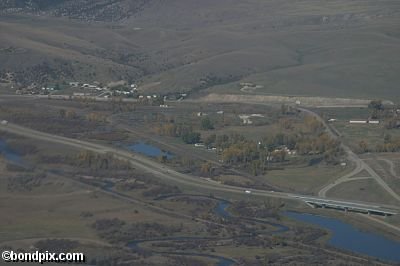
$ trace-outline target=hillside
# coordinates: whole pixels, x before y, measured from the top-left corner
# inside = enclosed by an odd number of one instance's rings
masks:
[[[127,18],[140,11],[146,4],[150,0],[132,0],[128,1],[118,0],[4,0],[0,5],[0,11],[4,14],[13,14],[17,13],[22,14],[45,15],[49,16],[64,17],[89,21],[118,21]]]
[[[312,0],[291,1],[287,0],[220,0],[216,1],[174,0],[129,0],[73,1],[13,0],[0,3],[0,71],[3,82],[13,80],[21,84],[50,82],[56,80],[109,81],[122,79],[155,85],[146,87],[153,91],[201,91],[239,93],[341,97],[400,99],[397,91],[400,78],[397,74],[400,68],[400,2],[391,0],[376,1],[368,0],[347,1],[343,0],[322,1]],[[256,90],[240,91],[240,82],[249,82],[259,85]]]

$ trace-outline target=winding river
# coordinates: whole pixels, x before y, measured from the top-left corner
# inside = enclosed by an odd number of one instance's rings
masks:
[[[11,149],[7,144],[7,142],[1,139],[0,140],[0,154],[3,155],[6,160],[12,163],[17,165],[21,165],[23,164],[21,156]]]
[[[159,254],[173,255],[186,256],[200,257],[212,259],[217,261],[216,266],[231,266],[235,264],[235,261],[229,258],[217,255],[201,253],[191,252],[169,252],[155,251],[151,251],[152,253]],[[128,247],[136,251],[144,251],[145,249],[141,248],[140,245],[146,243],[158,241],[180,241],[203,240],[222,240],[221,238],[193,237],[170,237],[168,238],[161,238],[146,240],[142,240],[132,241],[128,243]],[[230,202],[226,201],[222,199],[213,199],[219,201],[214,211],[217,214],[221,217],[227,219],[231,217],[230,213],[226,210],[229,206]],[[167,195],[156,198],[155,200],[162,200],[167,199],[172,197],[193,196],[193,195],[177,194],[179,195]],[[196,196],[196,197],[211,198],[206,196]],[[225,239],[231,239],[230,237]]]
[[[400,263],[400,242],[389,239],[377,234],[362,231],[348,224],[337,219],[316,215],[288,211],[282,213],[283,216],[301,222],[315,225],[332,232],[332,237],[329,239],[328,244],[337,248],[372,257],[389,262]],[[227,209],[231,203],[223,199],[211,198],[207,196],[186,195],[183,194],[179,195],[172,195],[159,197],[155,200],[163,200],[171,197],[188,196],[192,196],[210,198],[219,202],[213,211],[222,218],[227,219],[233,218],[271,225],[277,229],[268,232],[272,234],[278,234],[283,233],[289,230],[287,226],[254,218],[237,217],[233,217]],[[197,256],[206,257],[219,260],[217,266],[230,266],[234,264],[234,261],[228,258],[212,255],[199,253],[167,252],[162,254]],[[177,238],[158,239],[161,240],[174,240],[178,241],[197,240],[204,240],[208,238],[177,237]],[[139,244],[157,240],[146,240],[142,241],[130,242],[130,247],[140,248]]]
[[[202,257],[217,260],[217,266],[230,266],[235,264],[236,263],[232,259],[221,256],[209,254],[200,253],[192,252],[169,252],[155,251],[151,251],[152,253],[159,254],[172,255],[185,256]],[[143,240],[133,241],[128,243],[128,247],[136,251],[143,251],[144,249],[140,247],[140,244],[159,241],[182,241],[205,240],[215,240],[215,238],[193,237],[172,237],[168,238],[163,238],[147,240]]]
[[[291,212],[284,212],[284,216],[291,218],[297,221],[303,222],[315,225],[332,232],[332,237],[329,239],[328,244],[337,248],[373,257],[383,260],[398,263],[400,263],[400,242],[392,240],[377,234],[362,231],[340,220],[318,215],[314,215],[305,213]]]
[[[217,200],[218,202],[214,210],[215,213],[222,218],[227,219],[235,218],[238,219],[251,221],[259,223],[266,224],[276,227],[278,229],[268,232],[272,234],[281,233],[289,230],[289,228],[283,225],[270,222],[258,219],[237,217],[233,217],[227,209],[231,203],[227,200],[216,198],[212,198],[208,196],[195,195],[181,194],[175,195],[168,195],[159,197],[154,200],[163,200],[174,197],[179,197],[186,196],[193,197],[208,198],[213,200]],[[139,251],[144,251],[146,250],[140,247],[141,244],[153,242],[158,241],[179,241],[202,240],[227,240],[233,238],[223,238],[189,237],[171,237],[169,238],[162,238],[146,240],[142,240],[132,241],[128,243],[128,247],[134,250]],[[199,253],[191,252],[172,252],[150,251],[154,254],[161,254],[187,256],[202,257],[217,260],[217,266],[231,266],[235,264],[235,261],[229,258],[221,256],[210,254]],[[245,236],[239,236],[235,238],[250,237],[247,235]]]
[[[125,146],[130,150],[150,157],[157,157],[164,156],[168,159],[172,159],[174,156],[173,154],[167,151],[164,151],[157,147],[153,145],[147,143],[141,142],[140,142],[133,144]]]
[[[337,248],[377,258],[382,260],[396,263],[400,263],[400,242],[389,239],[377,234],[368,232],[364,232],[340,220],[322,216],[304,213],[290,212],[283,212],[284,216],[297,221],[315,225],[332,232],[332,237],[329,239],[328,244]],[[197,253],[171,252],[163,252],[151,251],[154,253],[174,255],[191,256],[203,257],[218,260],[218,266],[230,266],[236,262],[229,258],[211,254]],[[6,160],[18,165],[24,164],[20,156],[11,149],[4,140],[0,139],[0,153],[4,156]],[[168,238],[148,240],[133,241],[128,244],[129,247],[136,250],[143,250],[139,245],[147,242],[162,241],[179,241],[204,240],[208,238],[194,237],[175,237],[173,238]],[[215,213],[222,218],[227,219],[233,218],[232,214],[226,209],[230,206],[230,202],[223,199],[213,198],[207,196],[191,195],[186,196],[206,197],[218,201],[218,203],[214,210]],[[281,224],[269,222],[260,219],[240,217],[234,217],[237,219],[246,220],[254,222],[267,224],[272,226],[277,229],[268,232],[272,234],[279,234],[290,230],[287,226]],[[108,182],[103,189],[115,193],[112,189],[113,184]],[[175,196],[180,197],[184,194],[159,197],[158,200],[166,199]],[[153,156],[163,154],[161,150],[153,151]],[[139,146],[139,148],[143,148],[148,152],[149,147],[145,146]]]

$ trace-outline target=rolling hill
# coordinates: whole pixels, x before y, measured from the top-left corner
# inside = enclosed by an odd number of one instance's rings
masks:
[[[239,83],[250,82],[259,85],[257,90],[245,93],[261,94],[369,98],[400,100],[398,93],[400,58],[400,2],[392,0],[373,1],[369,0],[333,0],[329,1],[317,0],[219,0],[215,1],[175,0],[119,0],[83,1],[61,0],[55,1],[25,0],[3,1],[0,5],[0,74],[4,81],[11,76],[14,81],[24,85],[34,82],[42,83],[57,80],[72,80],[109,82],[122,79],[140,82],[153,92],[180,91],[196,91],[241,93]]]

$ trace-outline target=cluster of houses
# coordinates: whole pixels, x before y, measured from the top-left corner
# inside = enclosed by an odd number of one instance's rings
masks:
[[[296,150],[292,150],[287,147],[286,145],[281,145],[283,146],[278,147],[273,151],[276,152],[280,152],[284,151],[287,155],[291,155],[293,156],[297,154],[297,151]]]
[[[138,95],[138,88],[136,84],[121,84],[123,85],[113,87],[100,85],[102,83],[94,82],[93,84],[87,83],[83,83],[75,81],[67,83],[61,85],[57,84],[53,86],[40,86],[34,83],[26,87],[17,89],[16,94],[20,95],[24,94],[28,94],[32,95],[37,94],[45,95],[52,94],[57,91],[61,89],[71,89],[74,91],[73,94],[75,96],[94,96],[107,98],[113,96],[123,96],[130,97]]]
[[[124,81],[114,82],[109,83],[109,85],[105,86],[98,82],[88,83],[84,83],[76,81],[72,81],[68,83],[58,84],[54,86],[40,86],[34,83],[28,86],[16,90],[16,95],[48,95],[52,97],[59,97],[63,96],[63,98],[68,97],[90,97],[103,98],[107,99],[115,96],[131,98],[134,98],[144,102],[151,102],[156,104],[160,104],[160,108],[169,108],[169,106],[165,104],[165,100],[174,100],[181,101],[187,97],[187,93],[172,93],[161,96],[156,94],[146,95],[140,94],[138,88],[138,84],[129,84]],[[56,92],[63,90],[64,96]]]
[[[70,82],[69,85],[73,88],[79,88],[84,90],[84,92],[76,92],[75,91],[74,96],[82,96],[91,95],[98,94],[94,96],[107,98],[113,96],[127,96],[127,97],[136,95],[138,91],[138,88],[136,84],[127,85],[111,88],[107,86],[101,86],[101,84],[97,83],[92,84],[84,83],[84,84],[77,82]]]
[[[34,83],[32,83],[32,84],[26,87],[17,89],[15,92],[18,95],[45,95],[50,93],[56,90],[55,85],[54,87],[50,86],[41,87]]]
[[[97,85],[87,84],[80,84],[75,82],[71,82],[70,85],[79,87],[85,90],[84,92],[75,92],[73,96],[89,96],[89,95],[106,98],[109,98],[113,96],[119,96],[136,98],[140,101],[158,101],[161,103],[165,102],[167,95],[162,98],[158,94],[147,95],[143,95],[139,94],[139,92],[137,84],[131,84],[129,85],[125,84],[123,85],[119,84],[116,86],[105,87],[101,87]],[[168,108],[169,106],[165,104],[160,104],[160,108]],[[100,92],[96,94],[92,92]],[[161,100],[164,99],[164,101]]]
[[[148,96],[143,95],[139,95],[138,98],[139,99],[145,99],[150,100],[158,98],[158,95],[154,94],[152,95],[146,95]]]

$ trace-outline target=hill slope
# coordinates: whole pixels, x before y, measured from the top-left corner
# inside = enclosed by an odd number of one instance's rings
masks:
[[[25,84],[33,81],[47,82],[53,79],[76,79],[88,81],[96,80],[105,82],[122,79],[141,81],[145,84],[158,84],[150,89],[156,91],[184,91],[208,89],[219,92],[241,93],[239,83],[244,81],[259,84],[258,89],[249,93],[266,94],[311,95],[368,98],[400,98],[397,91],[400,78],[397,73],[400,69],[400,2],[391,0],[376,1],[368,0],[334,0],[330,1],[310,0],[291,1],[287,0],[220,0],[216,1],[174,0],[131,0],[71,1],[15,0],[2,2],[0,9],[3,14],[0,18],[0,72],[3,78],[11,71],[17,81]]]

